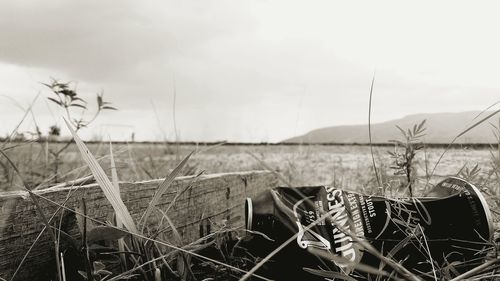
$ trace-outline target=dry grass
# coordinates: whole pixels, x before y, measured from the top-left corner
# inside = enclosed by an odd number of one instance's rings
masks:
[[[293,185],[298,186],[302,185],[329,184],[335,182],[346,188],[369,192],[372,187],[377,186],[372,169],[370,150],[368,146],[219,146],[199,154],[188,162],[182,174],[195,174],[203,170],[207,173],[254,170],[262,167],[247,151],[250,151],[273,169],[279,172]],[[133,181],[163,177],[161,173],[155,176],[155,168],[162,171],[172,171],[178,163],[175,153],[160,144],[114,144],[116,168],[121,181]],[[34,185],[45,182],[45,186],[52,184],[50,180],[53,176],[45,166],[40,145],[36,143],[23,143],[6,151],[17,165],[28,183]],[[483,171],[491,166],[491,154],[489,149],[477,149],[464,146],[463,148],[451,148],[435,171],[433,183],[446,176],[455,175],[464,165],[471,167],[477,164]],[[62,157],[65,164],[60,168],[61,182],[77,179],[89,175],[85,162],[81,158],[74,143]],[[439,148],[427,148],[425,156],[421,154],[416,156],[417,176],[422,179],[426,175],[425,170],[426,163],[435,163],[443,150]],[[20,181],[16,178],[4,159],[0,159],[1,165],[6,165],[5,169],[0,169],[0,189],[6,190],[23,189]],[[96,156],[104,170],[110,175],[111,169],[108,144],[87,144],[91,153]],[[386,152],[391,147],[374,147],[375,158],[383,173],[392,178],[389,166],[392,158]],[[197,148],[196,146],[184,145],[179,147],[180,155],[186,155]],[[49,146],[58,146],[62,144],[50,143]],[[488,177],[484,173],[479,177]]]
[[[264,168],[273,170],[281,175],[282,184],[295,186],[332,184],[368,194],[382,194],[390,196],[403,195],[407,192],[399,183],[405,179],[400,176],[395,176],[389,166],[392,157],[386,153],[387,147],[348,146],[218,146],[208,149],[192,146],[179,146],[179,151],[174,153],[163,145],[136,144],[114,145],[116,153],[112,157],[105,144],[93,144],[88,146],[77,140],[79,151],[75,144],[70,145],[63,156],[64,166],[60,167],[60,178],[69,181],[88,175],[88,167],[119,213],[117,222],[128,221],[127,232],[131,237],[123,240],[125,245],[120,248],[121,257],[125,259],[121,272],[110,279],[104,277],[112,275],[97,261],[90,262],[95,280],[119,280],[123,277],[138,280],[157,280],[161,278],[200,280],[217,280],[221,275],[223,280],[237,280],[246,273],[248,277],[258,269],[251,270],[260,261],[252,257],[237,254],[239,245],[244,239],[242,232],[231,229],[229,225],[217,226],[218,222],[212,222],[215,233],[189,245],[180,245],[180,238],[171,241],[160,233],[144,233],[139,224],[129,220],[117,194],[117,179],[131,181],[168,174],[164,187],[159,189],[158,194],[168,187],[171,178],[183,174],[196,174],[204,170],[208,173],[251,170]],[[444,177],[459,174],[479,186],[486,195],[494,211],[497,224],[500,213],[495,212],[500,204],[500,148],[495,146],[489,149],[454,148],[447,151],[446,157],[442,158],[433,176],[429,178],[429,163],[436,163],[442,154],[443,149],[427,148],[424,153],[416,155],[413,163],[415,180],[414,193],[418,195],[425,193],[427,179],[434,183]],[[28,186],[45,185],[54,177],[46,165],[43,146],[30,142],[18,144],[11,143],[6,153],[11,156],[15,165],[19,167],[24,179],[29,179]],[[494,265],[497,261],[498,248],[488,263],[463,276],[471,278],[495,278]],[[3,175],[3,185],[12,188],[21,188],[24,182],[13,176],[8,164]],[[88,217],[76,210],[78,214],[87,218],[88,222],[105,226],[112,239],[121,240],[123,236],[114,236],[110,229],[123,230],[119,226],[111,226]],[[374,173],[372,163],[373,158],[377,162],[380,181],[390,184],[379,189]],[[175,233],[175,226],[171,222],[166,211],[161,212],[168,227]],[[203,152],[188,160],[191,151]],[[386,273],[381,275],[381,280],[395,277]],[[144,214],[145,221],[154,208],[154,201],[151,209]],[[189,155],[182,161],[176,161],[179,155]],[[67,265],[69,257],[60,260]],[[500,232],[497,227],[495,237],[500,237]],[[141,253],[141,257],[136,257],[132,252]],[[437,279],[446,280],[441,273]],[[151,249],[146,245],[155,245]],[[48,144],[55,146],[62,144]],[[385,262],[391,264],[390,259]]]

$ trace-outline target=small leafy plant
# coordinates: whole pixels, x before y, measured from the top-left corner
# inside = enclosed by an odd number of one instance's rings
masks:
[[[478,164],[475,165],[475,166],[470,169],[466,166],[468,165],[464,165],[457,174],[459,177],[464,179],[470,182],[474,182],[476,180],[480,173],[481,169],[480,169]]]
[[[88,102],[79,95],[74,88],[71,88],[71,82],[61,82],[55,79],[52,79],[51,83],[41,83],[49,88],[53,95],[47,99],[49,100],[57,105],[65,111],[67,119],[74,127],[76,132],[83,128],[88,126],[105,110],[118,110],[114,107],[110,105],[112,104],[103,100],[103,93],[98,93],[96,102],[97,106],[93,115],[88,119],[85,114],[88,109]],[[54,157],[54,181],[58,183],[58,173],[61,154],[69,147],[72,142],[72,140],[66,142],[66,144],[60,148],[49,149],[49,153]],[[53,135],[58,136],[60,132],[60,128],[55,125],[50,127],[50,134]],[[78,113],[75,109],[81,109]]]
[[[394,170],[394,175],[401,175],[406,177],[406,185],[409,191],[410,197],[413,197],[413,188],[415,180],[415,167],[414,162],[417,152],[421,150],[424,146],[421,139],[425,134],[426,128],[424,127],[426,120],[423,120],[419,125],[415,124],[412,129],[403,130],[400,126],[396,126],[401,133],[402,138],[395,140],[390,140],[388,141],[395,144],[394,151],[388,151],[388,153],[393,160],[393,165],[389,167]]]
[[[92,118],[88,119],[85,119],[85,113],[88,108],[87,107],[88,102],[79,96],[75,89],[70,88],[72,82],[60,82],[53,78],[51,84],[41,83],[46,86],[47,86],[56,97],[48,97],[48,99],[65,110],[67,118],[75,127],[76,131],[84,127],[86,127],[95,120],[100,113],[104,110],[118,110],[114,107],[110,105],[112,103],[103,101],[103,93],[97,94],[97,107]],[[79,114],[78,118],[74,117],[74,113],[70,110],[75,107],[84,110]]]

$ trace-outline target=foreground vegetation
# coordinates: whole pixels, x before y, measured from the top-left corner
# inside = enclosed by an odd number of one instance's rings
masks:
[[[299,186],[321,184],[332,184],[367,194],[383,194],[389,196],[409,195],[405,184],[406,174],[397,173],[397,167],[391,167],[395,162],[394,148],[387,154],[388,147],[374,147],[374,154],[380,179],[385,185],[379,186],[372,167],[370,148],[366,146],[228,146],[221,145],[211,147],[199,146],[183,146],[177,147],[161,145],[137,144],[113,145],[114,157],[110,156],[109,143],[91,144],[89,149],[111,179],[114,161],[118,178],[125,181],[132,181],[164,177],[166,173],[172,172],[185,156],[192,151],[198,152],[185,161],[182,168],[177,170],[178,175],[193,175],[203,171],[210,173],[264,169],[271,169],[279,173],[283,185]],[[424,148],[416,154],[412,162],[414,193],[418,196],[425,192],[427,179],[434,182],[448,176],[459,175],[468,179],[483,189],[498,222],[499,186],[498,149],[471,149],[465,147],[450,149],[439,163],[431,179],[429,174],[442,153],[443,149],[434,148],[430,149]],[[49,161],[45,162],[43,143],[12,143],[6,153],[13,161],[30,187],[43,188],[56,184],[60,185],[84,177],[88,183],[94,181],[86,163],[82,158],[75,143],[71,144],[62,156],[64,165],[60,165],[59,182],[55,183]],[[215,235],[198,245],[192,245],[189,251],[207,256],[216,261],[222,261],[241,270],[249,270],[256,262],[249,257],[244,256],[237,246],[244,243],[244,233],[240,230],[231,229],[229,225],[214,225],[213,229],[219,230]],[[164,278],[190,278],[200,280],[212,280],[207,278],[237,279],[243,274],[228,267],[190,255],[167,254],[166,262],[156,266]],[[147,267],[152,263],[147,260],[164,256],[155,250],[147,255],[148,259],[128,260],[129,270],[137,267],[135,271],[121,277],[155,280],[156,268]],[[109,258],[91,250],[89,253],[94,280],[109,280],[109,276],[117,274],[116,268],[110,267]],[[4,158],[4,171],[2,183],[5,190],[23,189],[23,183]],[[140,239],[127,246],[141,252]],[[77,255],[80,259],[73,263],[84,265],[85,258]],[[80,277],[85,279],[88,274],[82,271]],[[48,143],[49,146],[58,146],[63,144],[57,143]],[[96,248],[90,242],[86,248],[91,249]],[[124,267],[117,272],[128,272]],[[123,236],[119,233],[113,239]]]
[[[459,176],[473,183],[482,190],[495,216],[495,241],[499,239],[500,173],[500,123],[491,127],[499,142],[485,149],[455,148],[427,148],[422,139],[425,134],[425,121],[410,128],[400,128],[400,138],[391,141],[392,147],[348,146],[231,146],[217,145],[213,146],[129,144],[112,145],[104,142],[86,146],[78,137],[77,132],[94,120],[74,119],[68,112],[67,124],[76,143],[52,143],[49,138],[38,138],[34,141],[15,142],[8,139],[2,144],[0,164],[0,191],[27,190],[36,205],[38,199],[32,190],[55,186],[77,186],[96,181],[115,211],[115,221],[106,223],[86,216],[85,198],[82,198],[79,210],[70,210],[76,217],[80,232],[78,240],[64,233],[60,226],[65,218],[61,213],[48,215],[38,208],[37,215],[52,238],[55,264],[50,270],[52,280],[230,280],[245,279],[257,270],[263,260],[247,254],[242,248],[247,236],[244,230],[233,228],[230,222],[212,222],[214,233],[189,245],[181,245],[181,237],[165,212],[155,207],[158,199],[168,188],[175,176],[266,169],[276,172],[283,186],[331,185],[368,194],[396,197],[401,196],[422,196],[435,183],[444,177]],[[139,221],[134,221],[119,195],[119,181],[134,181],[158,178],[165,178]],[[436,268],[432,279],[446,280],[468,278],[474,280],[497,280],[499,246],[496,242],[489,249],[486,263],[463,276],[456,271],[456,264]],[[55,94],[69,98],[52,101],[67,110],[76,102],[78,108],[86,106],[72,93],[58,83],[47,85]],[[149,216],[158,210],[174,236],[167,238],[161,230],[149,232],[144,226]],[[421,280],[418,276],[402,270],[396,261],[386,260],[385,263],[397,271],[399,275],[388,275],[397,280]],[[108,106],[98,94],[97,114]],[[457,137],[493,116],[487,116],[459,133]],[[69,241],[70,247],[60,244],[61,237]],[[335,278],[350,280],[347,276],[335,276]],[[373,272],[373,268],[361,267]],[[252,275],[257,279],[267,278]]]

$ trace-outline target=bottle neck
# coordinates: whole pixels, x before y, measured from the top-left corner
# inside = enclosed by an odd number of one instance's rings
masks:
[[[247,198],[245,204],[246,229],[250,231],[254,231],[269,234],[273,233],[275,221],[274,215],[266,213],[260,213],[259,208],[255,208],[254,203],[251,198]]]

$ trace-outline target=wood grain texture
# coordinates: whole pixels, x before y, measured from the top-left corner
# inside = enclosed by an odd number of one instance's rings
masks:
[[[206,225],[208,220],[219,223],[225,219],[230,219],[240,225],[244,225],[244,199],[255,195],[260,192],[277,186],[277,179],[274,174],[266,171],[251,171],[235,173],[204,175],[193,181],[193,177],[180,177],[175,180],[170,188],[161,198],[157,206],[165,210],[178,192],[184,190],[192,181],[192,187],[178,198],[168,214],[182,236],[184,243],[188,243],[200,238],[200,225]],[[42,229],[43,225],[35,210],[34,205],[26,192],[6,192],[0,194],[0,277],[9,280],[24,255]],[[81,198],[85,198],[87,205],[87,212],[90,217],[103,221],[111,221],[113,216],[113,210],[99,187],[95,183],[86,186],[76,187],[53,188],[35,192],[39,195],[61,204],[69,197],[66,206],[74,210],[78,206]],[[137,222],[147,207],[162,179],[131,183],[120,183],[122,199],[136,222]],[[28,258],[14,280],[39,280],[44,279],[43,273],[52,262],[52,246],[49,235],[45,232],[32,250]],[[55,205],[41,198],[39,201],[47,217],[51,217],[57,209]],[[160,218],[159,211],[150,217],[147,224],[149,230],[153,229],[158,225]],[[78,237],[78,231],[75,223],[65,226],[67,232]]]

